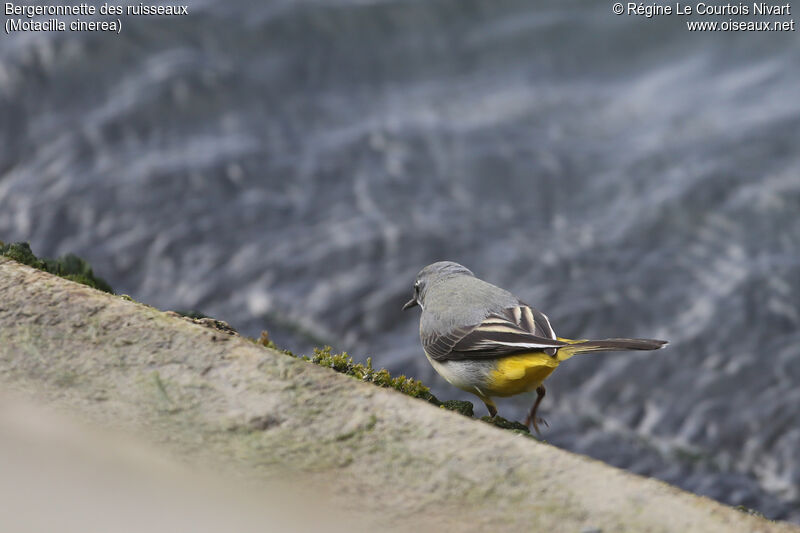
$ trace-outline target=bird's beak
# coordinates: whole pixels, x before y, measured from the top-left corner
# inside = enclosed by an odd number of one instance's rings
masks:
[[[405,304],[402,309],[405,310],[406,310],[418,305],[417,300],[412,298],[412,299]]]

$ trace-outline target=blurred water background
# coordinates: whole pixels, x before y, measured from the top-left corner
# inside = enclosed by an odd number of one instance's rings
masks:
[[[453,259],[547,312],[559,335],[578,337],[642,336],[670,339],[669,349],[657,353],[605,354],[573,359],[550,378],[544,409],[548,442],[776,518],[800,521],[800,422],[800,52],[797,33],[689,33],[680,17],[614,16],[609,2],[418,0],[235,1],[190,3],[190,17],[125,18],[122,33],[21,33],[0,36],[0,240],[28,240],[38,255],[53,256],[72,251],[87,258],[116,290],[163,309],[195,309],[227,321],[251,337],[266,328],[279,345],[301,352],[322,343],[429,382],[440,398],[471,398],[438,379],[420,352],[417,311],[401,313],[417,270],[434,260]],[[501,415],[522,418],[531,398],[501,401]]]

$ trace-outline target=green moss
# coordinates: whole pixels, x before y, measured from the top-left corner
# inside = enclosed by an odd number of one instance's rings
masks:
[[[262,331],[260,337],[256,342],[258,344],[268,348],[278,350],[278,349],[274,342],[270,339],[267,331]]]
[[[333,355],[331,346],[327,346],[322,349],[314,348],[314,355],[310,357],[304,356],[303,359],[321,366],[327,367],[365,382],[370,382],[382,387],[392,388],[410,396],[428,401],[437,405],[441,404],[430,392],[429,388],[420,381],[403,375],[392,377],[388,370],[384,369],[377,370],[373,369],[371,358],[367,358],[366,364],[357,363],[345,352]]]
[[[315,348],[312,356],[303,356],[299,358],[353,377],[365,382],[370,382],[382,387],[392,388],[410,396],[428,401],[437,405],[441,403],[430,393],[429,388],[424,385],[420,381],[403,375],[392,377],[388,370],[384,369],[377,370],[373,369],[371,358],[367,358],[365,364],[357,363],[345,352],[334,354],[330,345],[323,348]],[[293,357],[299,357],[288,350],[280,350],[270,338],[267,332],[263,331],[260,338],[253,342],[268,348],[277,350]]]
[[[287,349],[281,349],[271,340],[267,331],[262,331],[259,339],[248,338],[253,342],[264,347],[278,351],[290,356],[297,357],[294,353]]]
[[[89,263],[83,259],[73,254],[67,254],[55,259],[44,258],[40,259],[34,255],[28,243],[22,242],[7,244],[0,243],[0,254],[16,261],[67,279],[113,294],[113,289],[105,280],[95,275]]]
[[[209,316],[197,310],[175,310],[176,313],[182,316],[193,319],[197,319],[210,318]]]
[[[465,416],[470,417],[470,418],[474,416],[474,407],[472,403],[468,401],[452,400],[448,400],[443,402],[440,406],[442,408],[458,412]]]
[[[531,436],[529,428],[523,424],[518,422],[508,420],[499,416],[492,417],[484,416],[480,420],[501,428],[511,430],[527,436]]]
[[[95,276],[91,267],[87,261],[73,254],[67,254],[56,259],[43,259],[42,261],[45,265],[45,270],[51,273],[88,285],[92,287],[106,292],[113,293],[112,289],[106,281],[99,277]]]
[[[761,518],[766,518],[764,514],[756,510],[747,507],[743,505],[739,505],[734,507],[734,509],[747,514]]]
[[[3,255],[18,262],[40,269],[44,269],[44,265],[33,253],[28,243],[24,242],[17,242],[19,243],[4,244],[0,244],[0,255]]]

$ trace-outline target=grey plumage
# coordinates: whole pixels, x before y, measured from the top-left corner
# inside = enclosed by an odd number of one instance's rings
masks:
[[[471,271],[456,263],[445,261],[426,266],[418,275],[415,285],[415,299],[407,305],[417,302],[423,310],[420,322],[420,335],[423,346],[428,356],[437,361],[494,358],[539,349],[545,350],[552,354],[556,348],[567,343],[557,340],[547,317],[542,313],[532,308],[507,291],[475,277]]]

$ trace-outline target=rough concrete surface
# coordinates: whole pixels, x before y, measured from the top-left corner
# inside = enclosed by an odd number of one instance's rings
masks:
[[[242,485],[256,487],[266,483],[291,485],[301,495],[302,509],[336,510],[330,521],[370,530],[376,526],[426,530],[580,531],[593,528],[605,531],[799,531],[793,525],[766,521],[651,479],[646,479],[491,426],[256,345],[247,339],[187,322],[147,306],[109,295],[0,258],[0,386],[118,435],[134,435],[189,468],[235,476]]]
[[[18,395],[0,391],[0,530],[4,533],[78,533],[97,532],[120,533],[216,533],[221,532],[252,533],[268,531],[345,531],[350,520],[328,504],[320,501],[311,512],[303,508],[303,493],[299,488],[273,483],[245,484],[216,472],[192,469],[137,439],[92,427],[64,413],[54,412]]]

